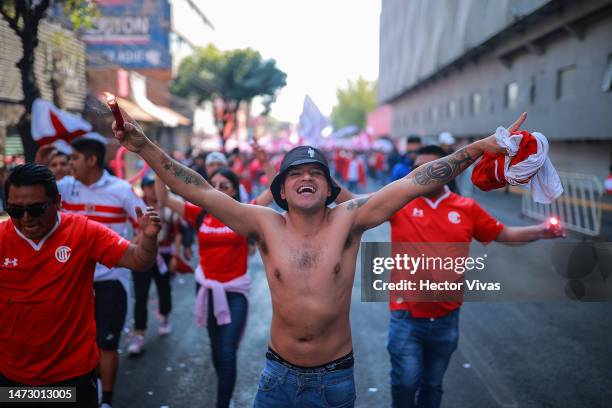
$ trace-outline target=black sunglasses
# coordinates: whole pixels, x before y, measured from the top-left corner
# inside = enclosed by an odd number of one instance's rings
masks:
[[[7,206],[5,209],[11,218],[21,219],[24,215],[26,211],[29,216],[36,218],[42,216],[49,207],[49,202],[42,203],[37,203],[26,206]]]

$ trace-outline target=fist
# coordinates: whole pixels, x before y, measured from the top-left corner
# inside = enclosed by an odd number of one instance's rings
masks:
[[[268,158],[266,153],[263,149],[254,138],[253,142],[251,142],[251,146],[253,150],[254,155],[262,164],[267,162]]]
[[[144,213],[140,207],[136,207],[136,212],[140,229],[143,235],[148,238],[156,238],[161,229],[161,220],[159,214],[155,211],[153,207],[146,207],[146,213]]]
[[[483,149],[487,152],[494,154],[498,154],[509,155],[506,149],[499,146],[495,138],[495,134],[481,140]],[[520,129],[527,117],[527,113],[523,112],[515,122],[508,127],[508,131],[511,133]]]
[[[126,112],[121,109],[122,115],[125,121],[123,129],[119,130],[115,120],[112,124],[112,129],[115,137],[120,143],[123,146],[132,152],[139,153],[149,140],[145,135],[142,129],[134,119],[129,116]]]
[[[552,218],[544,222],[539,225],[540,230],[541,238],[545,239],[564,238],[566,237],[566,231],[564,227],[559,220],[555,218]]]

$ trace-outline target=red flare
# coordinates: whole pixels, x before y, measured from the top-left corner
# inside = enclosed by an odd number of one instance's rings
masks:
[[[107,104],[109,107],[114,117],[116,122],[117,130],[124,131],[124,120],[117,101],[115,95],[108,92],[104,92],[107,100]]]

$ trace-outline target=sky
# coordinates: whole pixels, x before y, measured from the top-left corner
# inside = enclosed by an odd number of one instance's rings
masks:
[[[260,52],[264,58],[276,59],[277,67],[287,73],[287,83],[272,108],[271,116],[281,120],[297,123],[302,110],[305,94],[309,95],[324,115],[328,116],[336,102],[336,89],[346,88],[348,80],[356,80],[360,75],[369,81],[378,78],[378,63],[380,0],[222,0],[197,0],[199,6],[216,29],[209,31],[211,42],[222,50],[250,47]]]

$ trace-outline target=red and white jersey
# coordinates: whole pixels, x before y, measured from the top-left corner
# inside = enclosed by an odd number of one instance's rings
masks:
[[[473,199],[454,194],[446,187],[443,195],[434,200],[423,197],[416,198],[397,212],[390,218],[391,230],[391,242],[396,243],[470,243],[473,238],[483,243],[488,243],[496,239],[498,235],[503,229],[504,225],[490,215]],[[443,316],[460,306],[462,302],[405,302],[401,303],[391,302],[390,306],[391,310],[409,310],[414,317],[438,317]],[[470,251],[466,245],[465,250]]]
[[[94,315],[93,278],[96,262],[112,267],[120,260],[130,243],[111,230],[82,216],[74,214],[58,214],[58,219],[52,230],[37,243],[27,238],[16,229],[10,219],[0,224],[0,373],[13,381],[34,385],[48,384],[85,374],[95,368],[98,363],[98,349],[96,343],[96,329]]]
[[[137,196],[128,182],[104,171],[102,177],[96,182],[88,186],[85,185],[70,175],[57,182],[59,192],[62,197],[62,207],[65,212],[81,214],[108,227],[124,238],[128,238],[129,229],[127,223],[130,222],[135,228],[137,218],[135,210],[138,205],[144,211],[146,207],[143,201]],[[129,270],[125,268],[109,268],[99,263],[96,267],[94,281],[121,280],[127,291],[129,284]]]

